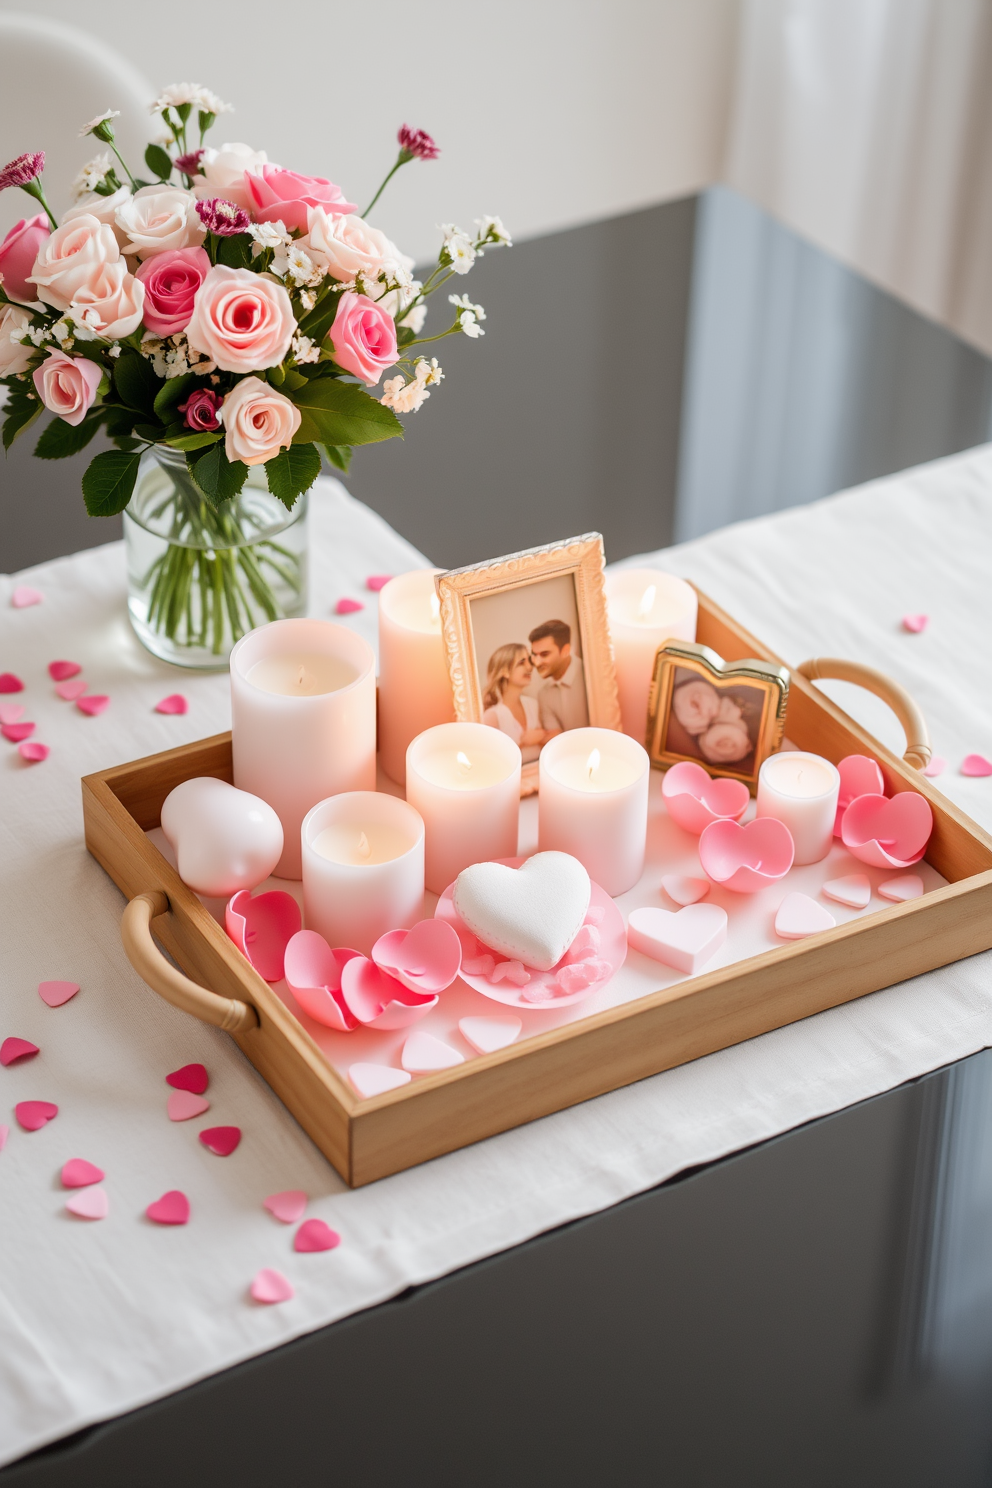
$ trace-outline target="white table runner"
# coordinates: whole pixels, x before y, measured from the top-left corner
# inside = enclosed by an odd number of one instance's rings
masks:
[[[13,1128],[0,1164],[0,1462],[194,1381],[233,1363],[702,1163],[873,1094],[992,1043],[992,955],[976,957],[532,1124],[353,1193],[349,1192],[228,1038],[167,1007],[131,972],[119,944],[121,896],[83,847],[78,780],[84,773],[212,733],[230,725],[226,678],[179,673],[154,661],[134,642],[124,616],[124,551],[112,544],[17,575],[45,592],[45,604],[17,611],[8,606],[15,580],[0,579],[0,668],[23,676],[27,714],[53,752],[44,765],[24,766],[12,745],[0,744],[0,1039],[16,1033],[41,1045],[38,1059],[0,1070],[0,1120]],[[936,751],[951,761],[939,783],[971,816],[992,827],[992,780],[967,780],[956,772],[966,752],[992,753],[989,646],[992,624],[992,450],[984,448],[784,514],[738,526],[665,553],[660,563],[693,578],[790,662],[818,653],[852,656],[890,672],[916,695],[931,723]],[[313,613],[326,615],[343,593],[367,600],[348,621],[374,641],[376,601],[363,590],[365,575],[417,566],[423,559],[373,514],[327,480],[313,502]],[[267,1193],[296,1186],[312,1196],[308,1213],[325,1219],[344,1237],[340,1249],[324,1255],[294,1255],[291,1228],[278,1225],[260,1206]],[[74,1155],[104,1167],[111,1215],[94,1225],[67,1216],[57,1172]],[[165,1117],[165,1072],[194,1059],[210,1070],[210,1120],[171,1125]],[[56,698],[45,668],[56,657],[81,661],[91,690],[110,694],[111,708],[92,720]],[[265,1309],[247,1300],[247,1286],[263,1265],[283,1270],[297,1290],[291,1303]],[[142,1217],[148,1203],[173,1187],[189,1194],[194,1215],[185,1229],[158,1228]],[[898,732],[880,704],[833,683],[829,690],[884,738],[898,746]],[[195,1131],[209,1122],[241,1125],[245,1136],[235,1155],[219,1160],[200,1147]],[[23,1133],[11,1110],[22,1099],[53,1099],[60,1115],[39,1133]],[[41,1005],[36,983],[53,977],[80,981],[83,991],[61,1010]],[[159,698],[178,689],[191,699],[187,716],[163,717],[151,711]],[[898,618],[910,610],[933,616],[923,635],[903,633]]]

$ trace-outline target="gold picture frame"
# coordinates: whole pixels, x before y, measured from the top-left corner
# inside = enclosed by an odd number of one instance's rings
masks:
[[[779,748],[783,737],[790,679],[788,669],[751,658],[726,663],[714,650],[696,643],[672,641],[658,648],[649,696],[647,746],[652,766],[663,770],[678,762],[692,761],[712,775],[742,780],[755,795],[759,770],[765,758]],[[676,692],[694,682],[706,684],[683,693],[683,707],[678,707]]]
[[[524,648],[532,658],[531,623],[535,615],[546,623],[566,626],[572,638],[559,647],[559,657],[567,644],[570,657],[579,660],[588,719],[583,718],[574,693],[568,705],[577,722],[564,722],[564,728],[582,724],[620,730],[621,720],[613,653],[607,617],[602,535],[591,533],[484,562],[438,573],[435,578],[443,637],[457,720],[486,723],[484,699],[488,661],[480,656],[480,645],[490,663],[497,654],[492,643],[506,632],[501,650]],[[521,790],[524,795],[537,791],[539,745],[526,745]],[[540,684],[532,681],[529,688],[539,704]],[[520,591],[534,589],[524,600]]]

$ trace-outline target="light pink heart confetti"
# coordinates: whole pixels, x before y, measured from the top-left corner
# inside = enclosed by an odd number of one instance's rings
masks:
[[[382,575],[371,575],[366,580],[366,585],[367,589],[373,592],[379,592],[390,581],[393,576],[384,574]]]
[[[397,1088],[410,1082],[412,1077],[408,1072],[372,1063],[358,1062],[348,1068],[348,1078],[356,1092],[363,1098],[369,1098]]]
[[[804,938],[835,926],[836,921],[833,915],[821,905],[801,892],[790,892],[783,900],[776,914],[774,924],[775,933],[781,938],[795,940]]]
[[[34,740],[22,742],[18,746],[18,752],[23,759],[29,763],[42,762],[48,758],[50,751],[49,746]]]
[[[110,698],[106,695],[81,695],[76,701],[76,705],[79,710],[88,716],[95,716],[103,712],[110,705]]]
[[[923,770],[924,777],[935,778],[941,775],[946,768],[948,762],[945,758],[938,755],[933,755],[928,763]]]
[[[479,1054],[491,1053],[508,1046],[516,1040],[522,1030],[522,1023],[519,1018],[494,1016],[488,1017],[480,1016],[460,1018],[458,1026],[461,1033],[472,1048]]]
[[[63,681],[78,675],[82,670],[82,664],[67,660],[55,660],[48,664],[48,672],[53,681]]]
[[[63,682],[56,685],[55,692],[63,701],[74,701],[83,695],[87,690],[87,684],[82,678]]]
[[[902,617],[901,624],[906,631],[912,633],[920,633],[925,629],[929,622],[929,616],[924,614],[908,614]]]
[[[666,893],[673,901],[681,906],[686,907],[696,903],[709,893],[710,885],[708,880],[682,874],[669,874],[662,877],[662,886]]]
[[[250,1294],[255,1301],[265,1304],[277,1304],[292,1299],[295,1294],[293,1286],[283,1274],[271,1268],[262,1268],[251,1283]]]
[[[0,674],[0,694],[8,694],[20,692],[24,690],[24,685],[21,679],[14,674],[7,672]]]
[[[445,1042],[428,1033],[416,1031],[407,1038],[402,1050],[401,1061],[403,1068],[414,1074],[426,1074],[457,1066],[464,1062],[463,1056]]]
[[[26,710],[24,704],[0,704],[0,724],[5,725],[14,724],[20,720]]]
[[[181,1122],[194,1118],[202,1114],[210,1108],[210,1102],[199,1095],[187,1090],[175,1090],[169,1097],[167,1103],[167,1114],[170,1121]]]
[[[279,1221],[286,1224],[294,1223],[302,1216],[309,1198],[305,1192],[298,1190],[290,1190],[271,1195],[264,1200],[264,1207]]]
[[[925,889],[922,878],[915,874],[905,874],[878,884],[877,892],[880,896],[892,902],[907,902],[923,896]]]
[[[15,608],[23,608],[35,605],[43,602],[44,596],[40,591],[30,586],[24,586],[16,587],[11,596],[11,606]]]
[[[822,888],[822,893],[828,898],[852,908],[861,909],[868,907],[871,896],[871,885],[867,875],[855,874],[826,882]]]
[[[982,754],[974,753],[966,756],[961,765],[960,770],[961,774],[970,777],[986,777],[992,775],[992,762]]]
[[[54,1008],[62,1006],[74,997],[80,991],[80,985],[65,980],[52,980],[39,983],[38,993],[42,1000],[50,1007]]]
[[[241,1141],[242,1133],[240,1128],[236,1126],[220,1126],[203,1130],[199,1134],[199,1141],[212,1152],[219,1156],[226,1157],[235,1151]]]
[[[304,1222],[297,1231],[293,1243],[294,1251],[301,1253],[315,1253],[335,1249],[341,1242],[341,1237],[322,1220],[313,1218]]]
[[[109,1211],[109,1201],[105,1190],[99,1187],[93,1187],[82,1190],[66,1201],[65,1209],[70,1213],[80,1218],[94,1221],[104,1219]]]
[[[189,1091],[197,1095],[202,1095],[208,1087],[209,1077],[205,1066],[200,1063],[190,1063],[168,1074],[165,1078],[168,1085],[177,1090]]]
[[[174,693],[163,698],[155,706],[155,711],[160,714],[169,715],[182,715],[188,713],[188,701],[183,694]]]
[[[6,1067],[18,1062],[22,1062],[32,1058],[40,1052],[39,1047],[27,1040],[13,1036],[5,1039],[0,1047],[0,1065]]]
[[[105,1174],[100,1168],[84,1159],[75,1158],[68,1161],[62,1167],[60,1176],[63,1186],[69,1188],[77,1188],[86,1187],[103,1181]]]
[[[357,600],[347,597],[343,597],[336,602],[335,609],[335,613],[342,615],[354,613],[364,609],[364,604]]]
[[[145,1211],[148,1218],[157,1224],[168,1225],[185,1225],[190,1217],[190,1206],[188,1198],[181,1190],[167,1191],[160,1199],[150,1204]]]
[[[54,1103],[42,1101],[24,1101],[15,1105],[14,1113],[19,1125],[26,1131],[34,1131],[39,1130],[57,1116],[59,1108]]]
[[[4,1124],[0,1126],[0,1152],[2,1152],[9,1136],[10,1127]]]
[[[37,725],[29,721],[0,725],[0,734],[11,743],[18,743],[30,737]]]

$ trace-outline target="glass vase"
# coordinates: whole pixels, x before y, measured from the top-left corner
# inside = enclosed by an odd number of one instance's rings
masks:
[[[244,633],[268,621],[305,614],[307,603],[306,494],[299,498],[290,512],[268,491],[263,466],[251,467],[243,491],[218,508],[209,503],[192,479],[183,453],[157,446],[143,455],[133,495],[124,513],[130,623],[141,642],[151,653],[175,665],[201,669],[226,669],[230,651]]]

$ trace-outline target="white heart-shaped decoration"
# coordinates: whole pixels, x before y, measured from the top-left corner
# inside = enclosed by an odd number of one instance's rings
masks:
[[[781,939],[800,939],[836,926],[835,917],[824,907],[803,893],[791,892],[782,902],[776,914],[774,925],[775,932]]]
[[[713,956],[726,940],[728,917],[724,908],[710,904],[692,904],[673,912],[653,907],[644,907],[633,910],[629,916],[627,933],[629,945],[654,959],[692,976]]]
[[[458,1027],[463,1036],[472,1048],[479,1054],[486,1054],[507,1047],[515,1041],[521,1032],[522,1024],[521,1019],[514,1017],[483,1017],[466,1017],[459,1020]]]
[[[265,880],[276,866],[283,850],[283,830],[279,817],[268,803],[215,777],[196,777],[183,781],[168,794],[161,808],[161,829],[177,856],[179,877],[198,894],[228,898],[242,889],[252,889]]]
[[[893,902],[906,902],[922,896],[925,891],[922,879],[917,874],[905,874],[895,878],[887,880],[879,884],[877,892],[882,897]]]
[[[871,899],[871,884],[866,874],[854,874],[826,882],[821,890],[826,897],[850,907],[858,909],[866,908]]]
[[[580,929],[589,906],[591,887],[588,873],[579,861],[567,853],[549,851],[536,854],[516,869],[492,862],[474,864],[460,873],[453,888],[453,906],[464,924],[488,947],[539,971],[548,971],[561,959]]]
[[[682,874],[669,874],[662,877],[662,886],[666,893],[674,902],[683,907],[697,903],[709,893],[710,887],[709,880]]]
[[[354,1089],[362,1098],[370,1098],[400,1087],[410,1082],[411,1076],[408,1072],[376,1064],[360,1062],[351,1065],[348,1070],[348,1077]]]
[[[464,1062],[463,1056],[443,1041],[428,1033],[418,1031],[411,1034],[406,1041],[402,1050],[401,1061],[404,1070],[414,1074],[427,1074],[454,1067]]]

